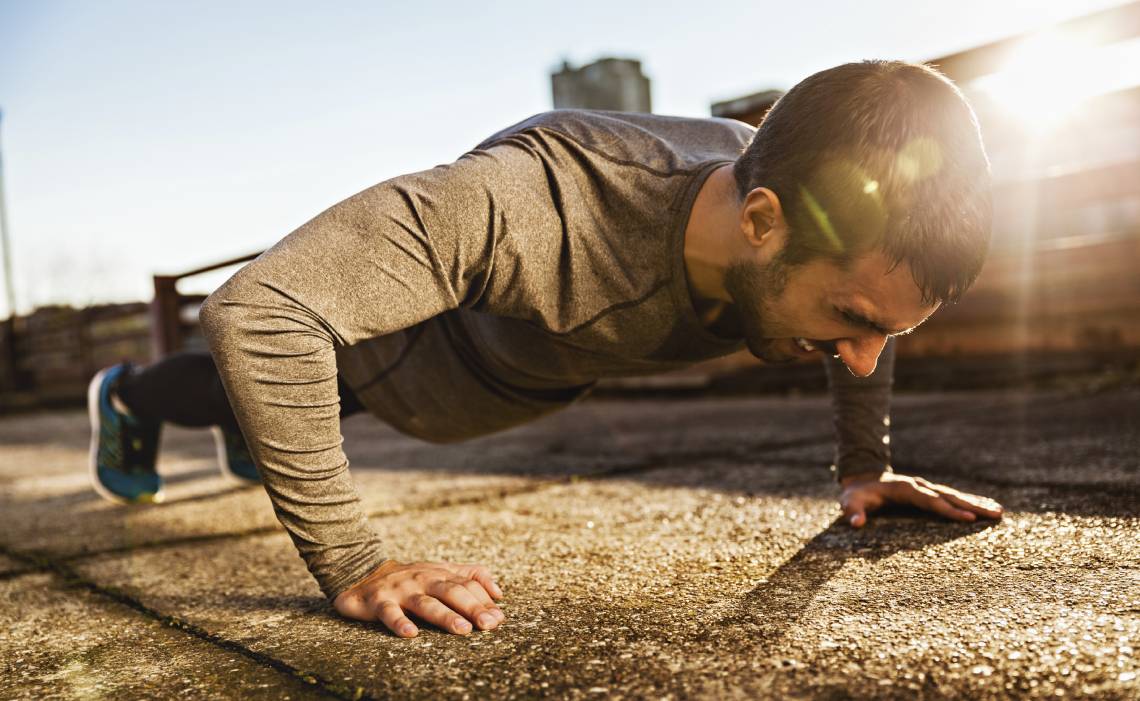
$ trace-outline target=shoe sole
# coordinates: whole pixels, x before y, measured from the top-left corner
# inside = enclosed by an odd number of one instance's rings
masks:
[[[229,464],[224,435],[222,429],[218,426],[213,426],[210,430],[214,438],[219,468],[222,475],[232,482],[245,486],[259,485],[261,481],[255,481],[247,479],[232,471]]]
[[[97,494],[110,502],[122,505],[137,505],[149,503],[161,503],[165,496],[164,491],[161,487],[149,501],[133,501],[112,492],[103,485],[98,476],[98,465],[97,461],[99,438],[101,434],[101,429],[99,405],[99,395],[103,380],[111,368],[104,368],[95,375],[88,387],[88,404],[91,427],[91,441],[89,459],[89,472],[92,485]]]

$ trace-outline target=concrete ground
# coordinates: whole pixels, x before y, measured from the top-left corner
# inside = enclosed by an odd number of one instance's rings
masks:
[[[364,415],[345,421],[346,447],[372,520],[396,558],[484,562],[506,592],[507,622],[498,630],[457,638],[426,627],[416,639],[397,639],[380,626],[342,621],[329,609],[278,525],[262,490],[232,488],[217,475],[209,433],[167,427],[160,467],[169,485],[166,505],[126,509],[103,502],[87,487],[87,419],[81,411],[0,418],[0,698],[264,697],[269,698],[1053,698],[1138,699],[1140,690],[1140,387],[1123,387],[1091,394],[1056,390],[898,396],[892,416],[896,468],[994,497],[1008,508],[1002,522],[951,523],[910,510],[882,514],[858,532],[837,521],[836,488],[827,469],[832,448],[827,397],[621,401],[589,400],[529,426],[463,444],[435,446],[405,437]]]

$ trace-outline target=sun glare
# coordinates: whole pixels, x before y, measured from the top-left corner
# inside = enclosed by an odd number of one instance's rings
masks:
[[[1028,129],[1038,134],[1050,131],[1074,114],[1088,98],[1140,84],[1140,38],[1104,46],[1091,46],[1059,33],[1048,33],[1030,37],[1016,49],[998,72],[978,79],[974,86],[985,93],[1006,112],[1017,119]]]

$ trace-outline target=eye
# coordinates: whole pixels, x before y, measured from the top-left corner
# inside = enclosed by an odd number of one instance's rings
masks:
[[[847,311],[836,308],[835,311],[839,318],[846,323],[850,325],[862,328],[865,328],[865,324],[861,320],[847,312]]]
[[[889,336],[893,334],[891,332],[881,328],[873,322],[848,311],[834,308],[842,320],[850,325],[860,329],[869,330],[882,335]]]

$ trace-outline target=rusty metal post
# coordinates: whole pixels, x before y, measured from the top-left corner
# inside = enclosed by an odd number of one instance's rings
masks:
[[[22,390],[18,368],[16,349],[16,316],[12,314],[0,322],[0,392]]]
[[[260,252],[223,261],[174,275],[154,275],[153,279],[155,294],[150,306],[152,359],[156,361],[172,353],[182,350],[186,340],[186,325],[183,321],[181,314],[184,303],[200,298],[200,295],[183,296],[177,289],[177,283],[181,279],[248,262],[259,256]]]
[[[182,333],[180,317],[181,298],[176,285],[180,276],[168,276],[154,275],[153,279],[154,283],[154,297],[151,303],[151,337],[152,359],[158,360],[180,349],[182,342]]]

